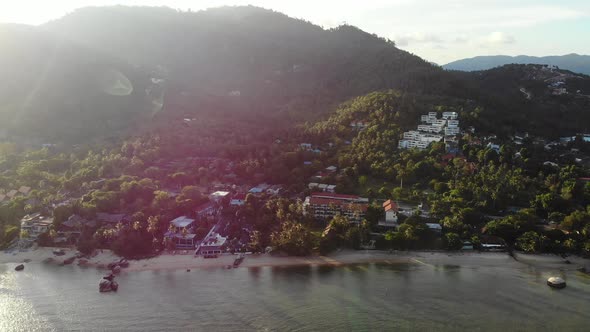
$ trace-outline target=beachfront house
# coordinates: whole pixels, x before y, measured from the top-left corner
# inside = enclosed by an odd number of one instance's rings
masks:
[[[53,217],[48,217],[44,216],[38,213],[27,215],[21,219],[20,227],[21,229],[21,239],[36,240],[38,236],[48,231],[50,227],[53,223]]]
[[[195,241],[194,226],[195,220],[185,216],[181,216],[169,222],[171,226],[169,231],[165,233],[165,237],[175,245],[176,249],[193,249],[195,246]]]
[[[223,246],[225,245],[227,238],[223,237],[219,234],[215,232],[211,231],[205,238],[197,248],[194,255],[217,255],[223,253]]]

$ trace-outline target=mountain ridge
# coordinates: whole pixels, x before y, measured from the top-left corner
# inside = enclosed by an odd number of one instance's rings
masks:
[[[485,70],[509,64],[544,64],[556,66],[560,68],[583,74],[590,75],[590,55],[582,55],[573,53],[562,55],[540,56],[517,55],[517,56],[500,55],[484,56],[479,56],[457,60],[443,65],[442,68],[449,70],[472,71]]]

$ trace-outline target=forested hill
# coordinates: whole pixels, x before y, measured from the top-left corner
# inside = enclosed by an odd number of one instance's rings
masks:
[[[332,29],[324,29],[305,21],[292,18],[280,13],[256,7],[224,7],[195,12],[180,12],[167,8],[115,6],[80,9],[65,17],[43,26],[48,30],[98,50],[104,51],[135,64],[159,65],[166,69],[174,82],[180,84],[192,94],[226,95],[232,91],[240,91],[242,97],[288,97],[311,93],[350,97],[385,88],[421,90],[438,88],[431,78],[433,72],[443,72],[440,68],[433,66],[422,59],[397,48],[392,42],[347,25]]]
[[[252,126],[264,127],[269,123],[291,126],[307,121],[312,122],[332,111],[342,102],[375,91],[394,89],[405,93],[475,101],[482,109],[478,129],[509,134],[515,130],[554,136],[587,130],[590,88],[588,76],[552,70],[550,78],[541,66],[507,66],[483,72],[468,72],[447,71],[396,47],[393,42],[348,25],[327,29],[272,11],[255,7],[224,7],[195,12],[182,12],[162,7],[130,7],[116,6],[84,8],[39,27],[5,26],[0,28],[3,51],[0,55],[0,73],[12,79],[0,86],[0,140],[6,132],[14,140],[76,143],[98,137],[129,136],[132,127],[152,123],[151,116],[163,106],[163,111],[156,119],[173,125],[185,118],[216,117],[221,120],[231,117],[239,122],[250,121]],[[568,93],[555,95],[550,80],[563,78]],[[522,87],[531,95],[521,92]]]
[[[485,70],[509,64],[543,64],[555,66],[578,73],[590,75],[590,55],[567,54],[560,56],[547,56],[539,57],[522,55],[518,56],[494,55],[496,56],[480,56],[458,60],[442,66],[445,69],[451,70],[474,71]]]
[[[565,136],[579,132],[588,132],[590,120],[590,77],[564,70],[558,70],[542,65],[507,65],[489,70],[468,73],[462,72],[454,72],[456,82],[447,94],[454,96],[477,101],[484,109],[478,121],[476,128],[490,132],[510,135],[517,131],[529,132],[543,137],[554,138]]]

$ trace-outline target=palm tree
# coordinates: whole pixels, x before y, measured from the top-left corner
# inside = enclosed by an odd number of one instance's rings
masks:
[[[147,222],[148,220],[148,226],[147,231],[152,235],[155,240],[156,237],[156,233],[158,230],[159,222],[159,218],[156,216],[149,216]]]

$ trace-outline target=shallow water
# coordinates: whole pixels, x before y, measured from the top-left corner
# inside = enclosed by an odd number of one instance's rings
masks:
[[[71,266],[61,267],[30,263],[22,272],[13,271],[15,264],[0,264],[0,331],[131,330],[284,331],[364,331],[393,330],[486,331],[509,330],[537,331],[548,330],[587,331],[590,324],[590,278],[582,273],[571,271],[560,274],[567,280],[568,288],[555,290],[546,286],[547,272],[523,265],[519,267],[464,267],[456,265],[388,264],[359,264],[336,267],[324,266],[275,267],[225,269],[221,268],[182,270],[169,270],[123,273],[117,280],[120,286],[118,293],[99,294],[97,286],[102,274],[94,269]]]

